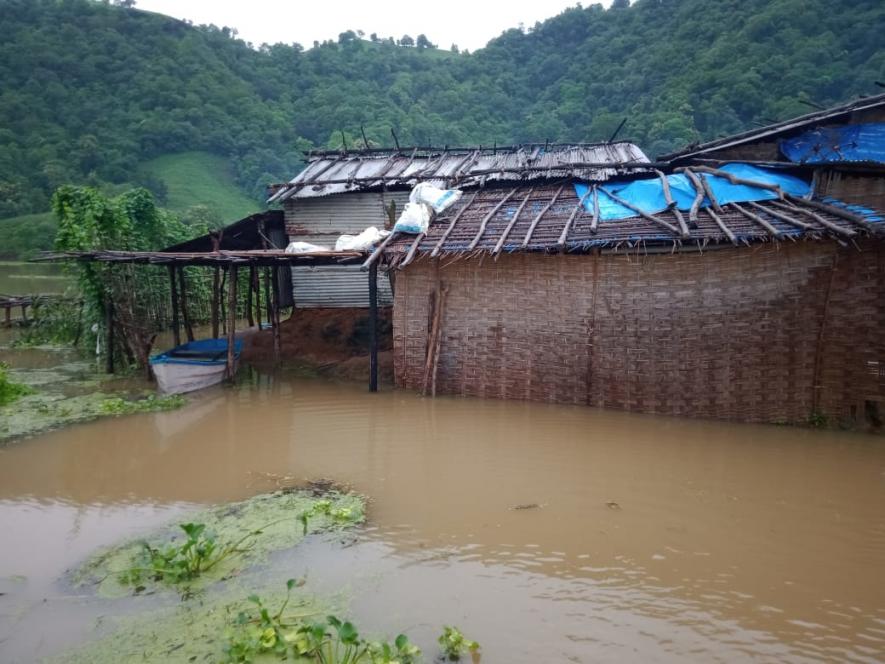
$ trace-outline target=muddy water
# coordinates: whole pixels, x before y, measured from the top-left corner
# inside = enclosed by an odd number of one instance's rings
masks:
[[[454,623],[483,644],[486,662],[707,661],[879,661],[885,657],[885,443],[879,436],[687,421],[546,405],[440,398],[432,400],[399,391],[369,395],[362,387],[279,376],[262,377],[238,388],[209,390],[180,411],[97,421],[0,449],[0,593],[0,661],[32,661],[79,641],[100,616],[119,609],[67,595],[56,579],[93,549],[166,520],[194,505],[243,498],[294,478],[332,477],[371,497],[370,523],[347,548],[319,538],[273,562],[290,574],[307,573],[315,588],[347,592],[352,614],[365,631],[408,631],[430,653],[440,625]]]

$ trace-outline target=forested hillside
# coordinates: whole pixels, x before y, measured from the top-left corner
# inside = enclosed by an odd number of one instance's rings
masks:
[[[301,149],[324,146],[357,145],[363,124],[370,143],[388,145],[394,127],[402,144],[500,144],[521,141],[606,140],[624,117],[629,118],[621,136],[634,139],[651,154],[811,110],[802,100],[825,105],[877,90],[873,82],[885,80],[885,5],[879,0],[667,0],[616,1],[611,9],[576,7],[526,30],[512,29],[471,55],[395,44],[392,40],[362,38],[343,24],[340,39],[304,48],[298,45],[250,46],[225,29],[195,26],[162,16],[91,0],[0,0],[0,218],[45,211],[52,191],[62,183],[145,184],[162,194],[163,187],[144,163],[172,153],[200,151],[228,158],[236,183],[258,202],[267,182],[291,177],[298,168]]]

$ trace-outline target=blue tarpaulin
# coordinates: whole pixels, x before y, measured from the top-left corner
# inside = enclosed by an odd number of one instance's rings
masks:
[[[660,177],[621,183],[613,182],[599,186],[600,220],[615,220],[636,216],[636,212],[618,203],[607,195],[609,191],[629,203],[650,214],[661,212],[667,208]],[[804,197],[810,190],[810,185],[805,181],[781,172],[740,163],[731,163],[719,169],[745,180],[751,180],[779,186],[787,193]],[[777,194],[767,189],[732,184],[725,178],[697,172],[698,177],[705,178],[719,203],[757,201],[775,199]],[[674,200],[681,211],[689,210],[695,198],[695,189],[684,174],[674,174],[666,176]],[[577,197],[583,197],[590,185],[574,184]],[[588,196],[584,203],[587,212],[593,212],[593,196]],[[710,202],[705,196],[702,206],[709,206]]]
[[[791,161],[797,163],[822,163],[850,161],[885,163],[885,123],[869,123],[827,128],[817,128],[806,132],[794,138],[782,140],[780,144],[781,152]]]

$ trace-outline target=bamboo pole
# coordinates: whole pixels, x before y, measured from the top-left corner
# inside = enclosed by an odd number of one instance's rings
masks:
[[[531,223],[524,239],[521,245],[524,250],[527,247],[536,228],[544,214],[553,206],[560,196],[566,185],[564,183],[556,192],[549,202],[545,206],[536,216]]]
[[[179,316],[179,301],[176,274],[176,266],[170,265],[168,270],[170,281],[170,289],[172,312],[172,329],[174,346],[181,345],[180,325]]]
[[[212,298],[211,307],[211,315],[212,337],[219,338],[219,326],[220,292],[220,266],[215,266],[213,272]]]
[[[517,222],[520,215],[526,205],[534,190],[534,188],[530,188],[524,199],[515,212],[511,220],[500,236],[495,247],[492,252],[495,255],[499,254],[502,249],[505,242],[511,231]]]
[[[370,332],[370,365],[369,392],[378,392],[378,312],[377,289],[377,263],[372,263],[370,267],[368,275]]]
[[[564,251],[566,246],[567,236],[576,217],[583,207],[586,199],[593,193],[593,186],[591,185],[580,199],[570,215],[564,226],[557,243],[557,246],[560,252]]]
[[[181,311],[187,339],[190,343],[195,340],[193,327],[188,308],[186,283],[186,279],[183,267],[177,267],[179,283],[179,292],[181,304]]]
[[[449,225],[430,254],[431,258],[436,258],[440,252],[442,247],[454,229],[456,224],[462,215],[473,203],[476,199],[480,191],[476,191],[469,201],[459,209],[451,221]]]
[[[449,286],[444,284],[440,292],[440,298],[438,302],[438,318],[431,375],[431,396],[435,397],[437,390],[437,376],[441,347],[442,327],[445,302]]]
[[[261,328],[262,320],[261,294],[260,281],[260,271],[256,268],[252,274],[252,281],[250,284],[250,289],[253,289],[255,294],[255,312],[257,325],[259,329]]]
[[[255,267],[250,264],[248,274],[248,279],[246,305],[247,322],[250,328],[255,326],[253,307],[253,290],[252,286],[254,281]]]
[[[492,210],[485,215],[482,220],[478,231],[473,239],[470,243],[467,248],[468,251],[475,249],[486,229],[488,222],[512,196],[518,191],[515,187],[502,199],[494,206]],[[454,220],[452,225],[454,225]]]
[[[695,189],[696,195],[689,212],[689,221],[696,226],[698,221],[698,212],[705,196],[705,189],[699,177],[692,170],[685,168],[683,172],[690,181]]]
[[[228,290],[227,331],[227,351],[226,372],[228,380],[233,380],[235,373],[235,331],[237,287],[237,279],[238,265],[234,263],[229,266],[230,276]]]
[[[280,317],[279,269],[276,265],[271,268],[272,282],[271,286],[272,290],[272,322],[274,357],[275,362],[279,362],[281,354]]]

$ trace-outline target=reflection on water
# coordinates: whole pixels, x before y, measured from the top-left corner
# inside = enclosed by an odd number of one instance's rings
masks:
[[[447,398],[425,399],[403,391],[370,395],[360,386],[275,377],[235,389],[209,390],[181,411],[96,421],[0,450],[0,527],[8,538],[0,553],[0,576],[14,587],[10,596],[35,601],[53,590],[53,580],[94,548],[172,517],[188,505],[238,499],[274,487],[274,477],[331,477],[371,496],[370,525],[347,549],[316,540],[275,564],[308,571],[316,584],[353,590],[353,613],[368,630],[412,629],[428,649],[438,625],[456,623],[484,644],[487,662],[605,661],[876,660],[885,654],[885,445],[879,437],[782,428],[688,421],[561,406]],[[18,657],[38,643],[43,655],[76,637],[63,609],[55,608],[70,633],[48,640],[36,637],[48,609],[10,615],[0,601],[0,648]],[[19,588],[12,576],[27,576]]]

